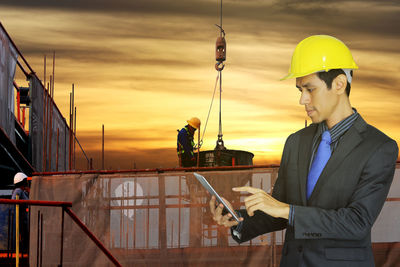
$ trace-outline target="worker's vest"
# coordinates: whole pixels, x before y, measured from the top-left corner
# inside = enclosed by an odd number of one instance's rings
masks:
[[[195,146],[194,140],[192,135],[191,135],[187,126],[185,126],[184,129],[186,130],[189,140],[193,149],[194,145]],[[177,151],[178,155],[179,156],[185,153],[183,145],[179,142],[179,137],[178,140],[178,147]],[[190,153],[193,158],[194,154],[193,150],[192,149],[189,153]],[[179,130],[177,131],[179,132]],[[179,135],[179,133],[177,134]]]

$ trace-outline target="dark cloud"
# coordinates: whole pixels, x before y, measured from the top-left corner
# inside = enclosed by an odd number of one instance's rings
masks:
[[[188,67],[204,66],[196,52],[183,57],[167,58],[158,55],[166,51],[148,51],[144,53],[139,50],[135,42],[129,43],[130,40],[152,39],[156,44],[158,40],[185,40],[189,42],[207,41],[215,31],[206,29],[213,27],[212,23],[218,20],[200,22],[195,20],[204,17],[217,18],[217,1],[194,0],[188,1],[154,1],[149,0],[133,1],[33,1],[11,1],[5,0],[0,6],[47,8],[57,10],[76,10],[82,12],[102,13],[107,15],[104,20],[89,21],[82,13],[81,21],[70,29],[54,29],[51,34],[69,41],[47,44],[26,40],[19,46],[27,57],[48,52],[49,48],[57,51],[57,57],[68,59],[78,63],[103,63],[139,66],[160,66],[167,67],[177,65]],[[228,41],[236,42],[247,35],[262,43],[278,46],[285,43],[295,44],[308,35],[324,33],[336,36],[344,41],[353,50],[396,53],[400,53],[400,28],[394,25],[400,25],[400,4],[396,1],[336,1],[332,3],[324,1],[224,1],[224,16]],[[133,50],[129,53],[117,49],[110,40],[123,40]],[[264,68],[263,62],[268,61],[268,55],[260,55],[261,61],[248,60],[254,64],[253,68]],[[89,44],[84,42],[70,42],[79,39],[90,41],[98,40],[98,45]],[[95,81],[96,77],[88,74],[84,79],[89,82]],[[282,68],[281,63],[271,63],[270,68]],[[133,75],[132,80],[137,81],[142,78]],[[70,82],[70,78],[66,73],[63,77]],[[249,67],[243,62],[242,69]],[[190,42],[181,44],[190,47]],[[148,15],[158,15],[158,17],[148,17]],[[120,16],[114,13],[122,12]]]
[[[348,1],[342,0],[333,2],[308,0],[296,1],[224,1],[224,21],[240,21],[240,27],[251,33],[262,33],[264,28],[270,31],[281,31],[282,35],[296,38],[310,32],[325,32],[330,31],[350,37],[347,33],[366,33],[380,35],[395,35],[400,33],[400,28],[394,25],[400,25],[400,3],[396,1]],[[153,0],[137,0],[133,1],[123,0],[108,1],[104,0],[96,1],[91,0],[71,1],[53,1],[49,0],[27,1],[2,0],[1,5],[12,7],[61,10],[69,10],[81,12],[92,12],[138,14],[150,14],[161,15],[186,16],[190,18],[203,17],[215,18],[218,23],[218,2],[201,0],[181,1]],[[254,27],[253,23],[247,23],[246,20],[259,22],[259,27]],[[114,25],[117,32],[124,25]],[[128,34],[124,29],[121,34]],[[226,22],[225,27],[230,27]],[[238,30],[232,27],[232,31]]]
[[[211,12],[213,16],[218,12],[212,10],[217,9],[217,4],[209,1],[196,0],[188,1],[155,0],[137,0],[133,1],[125,0],[116,0],[112,1],[102,0],[98,0],[62,1],[40,0],[34,2],[27,0],[17,1],[9,0],[5,0],[0,4],[4,6],[23,8],[29,7],[35,9],[63,10],[81,12],[95,12],[118,13],[134,13],[141,14],[145,13],[152,14],[186,14],[190,16],[194,14],[199,15],[209,15]]]
[[[72,60],[78,63],[83,62],[113,64],[111,63],[120,64],[145,65],[156,65],[168,67],[169,66],[181,65],[182,67],[189,66],[195,67],[201,65],[196,62],[190,62],[187,60],[182,59],[156,58],[147,57],[147,58],[140,57],[140,55],[136,53],[127,53],[111,47],[94,47],[93,45],[85,44],[81,44],[73,46],[60,43],[58,44],[52,44],[51,47],[56,53],[57,58],[67,59]],[[51,53],[48,46],[49,45],[33,43],[28,40],[19,46],[27,57],[38,55],[48,55],[48,61]]]

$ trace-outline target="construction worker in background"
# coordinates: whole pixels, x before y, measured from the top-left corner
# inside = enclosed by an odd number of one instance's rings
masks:
[[[25,205],[19,205],[19,217],[20,239],[20,247],[22,251],[27,251],[29,244],[29,218],[28,207]],[[17,195],[19,200],[29,200],[29,195],[30,189],[28,183],[28,179],[27,175],[21,172],[17,172],[14,177],[14,189],[12,193],[12,199],[17,199]]]
[[[200,118],[194,117],[187,121],[187,125],[178,132],[177,141],[177,151],[180,164],[180,167],[191,167],[196,166],[197,162],[194,153],[194,149],[195,145],[194,140],[194,134],[196,130],[200,127],[201,123]]]
[[[241,218],[239,223],[231,219],[231,214],[222,215],[222,206],[215,203],[215,197],[210,200],[210,209],[214,219],[218,224],[231,228],[232,237],[239,243],[245,242],[265,233],[286,229],[280,266],[349,266],[370,267],[375,266],[371,242],[371,229],[385,202],[393,179],[398,151],[396,142],[374,127],[366,123],[356,109],[352,108],[349,98],[353,70],[358,68],[347,46],[336,38],[326,35],[315,35],[305,39],[298,44],[294,52],[289,73],[284,79],[296,78],[296,86],[300,93],[300,102],[313,123],[289,136],[284,147],[278,175],[271,195],[261,189],[248,186],[232,188],[237,192],[244,192],[249,194],[244,200],[245,208],[237,211]],[[380,95],[375,88],[375,95]]]

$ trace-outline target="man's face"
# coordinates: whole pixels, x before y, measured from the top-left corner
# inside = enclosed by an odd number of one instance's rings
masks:
[[[330,120],[333,116],[338,104],[339,97],[335,92],[335,90],[329,89],[323,80],[319,79],[316,73],[302,77],[296,78],[296,87],[300,90],[301,96],[299,102],[302,105],[304,105],[308,116],[310,117],[313,123],[319,123],[326,120]]]

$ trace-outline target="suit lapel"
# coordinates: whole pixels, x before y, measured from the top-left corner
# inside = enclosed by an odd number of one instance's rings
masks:
[[[312,141],[316,131],[319,125],[312,124],[301,134],[300,139],[298,155],[298,165],[299,175],[300,191],[302,204],[305,206],[307,202],[306,201],[306,184],[307,180],[308,172],[312,150]]]
[[[338,169],[341,163],[351,151],[355,148],[362,142],[363,138],[360,133],[365,130],[367,125],[361,116],[354,122],[354,124],[343,136],[339,142],[338,146],[327,163],[318,180],[310,197],[309,202],[311,202],[316,196],[325,183],[330,179],[335,179],[332,176],[333,172]]]

